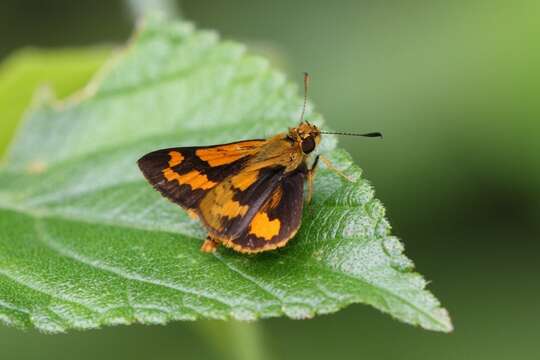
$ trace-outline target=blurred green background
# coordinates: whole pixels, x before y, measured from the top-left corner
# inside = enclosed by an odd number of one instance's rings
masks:
[[[272,319],[252,325],[217,328],[212,324],[174,323],[167,326],[130,326],[52,336],[0,327],[0,359],[144,359],[251,358],[249,346],[264,347],[268,359],[326,358],[435,359],[539,359],[540,315],[539,249],[540,245],[540,7],[538,0],[372,1],[243,0],[216,1],[196,0],[177,3],[182,15],[199,26],[218,30],[225,37],[248,43],[252,51],[266,56],[300,85],[302,70],[312,73],[311,98],[332,129],[350,131],[383,131],[384,141],[341,138],[341,145],[351,152],[385,204],[395,233],[404,240],[407,255],[415,261],[418,270],[432,281],[430,288],[449,310],[456,329],[451,335],[432,333],[399,323],[366,306],[354,305],[336,314],[307,321]],[[46,83],[62,98],[84,85],[114,47],[128,40],[137,14],[152,6],[174,7],[165,1],[1,1],[0,10],[0,155],[37,86]],[[48,50],[21,50],[30,46]]]

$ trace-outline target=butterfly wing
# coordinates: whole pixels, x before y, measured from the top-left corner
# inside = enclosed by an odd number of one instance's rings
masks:
[[[288,240],[292,238],[300,226],[303,203],[303,187],[308,168],[303,163],[294,171],[285,174],[285,167],[271,157],[261,156],[255,158],[269,141],[265,140],[251,140],[207,147],[188,147],[163,149],[146,154],[138,161],[138,165],[148,181],[165,197],[198,215],[209,230],[209,237],[240,252],[253,253],[274,249],[285,245]],[[280,148],[280,153],[285,154],[296,149],[285,141]]]
[[[247,160],[259,151],[267,140],[249,140],[244,141],[206,147],[191,147],[171,148],[159,150],[146,154],[138,160],[138,166],[146,178],[163,196],[189,210],[198,210],[200,201],[205,195],[228,177],[240,172]]]
[[[263,186],[273,185],[271,189],[266,191],[269,195],[261,194],[262,204],[258,207],[253,207],[252,214],[241,219],[227,228],[224,234],[215,234],[218,241],[240,252],[249,253],[255,253],[274,249],[284,246],[296,233],[300,227],[304,200],[303,193],[304,184],[307,174],[307,167],[303,163],[299,168],[292,172],[281,176],[278,180],[268,182]]]
[[[285,170],[285,166],[276,165],[257,169],[246,169],[228,178],[203,197],[199,206],[200,217],[204,224],[209,228],[211,236],[217,239],[231,239],[240,236],[249,225],[256,213],[267,201],[269,197],[282,179]]]

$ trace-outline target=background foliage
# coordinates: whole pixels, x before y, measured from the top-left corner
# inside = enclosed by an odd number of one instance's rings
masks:
[[[41,93],[35,97],[52,97],[60,99],[72,94],[84,86],[111,52],[104,48],[85,48],[77,49],[50,50],[26,49],[14,53],[0,65],[0,111],[2,118],[0,125],[0,154],[4,153],[6,147],[13,136],[16,128],[25,111],[30,107],[32,99],[38,88]]]
[[[537,103],[540,49],[537,44],[539,4],[532,0],[520,0],[515,2],[478,0],[445,2],[421,1],[375,3],[367,1],[343,1],[337,6],[322,1],[272,2],[234,0],[229,2],[183,1],[183,14],[203,27],[214,28],[229,37],[248,41],[258,51],[270,54],[293,78],[306,69],[313,73],[312,98],[333,128],[348,130],[382,130],[385,134],[384,147],[350,139],[341,140],[365,171],[387,208],[395,232],[406,240],[407,251],[421,272],[428,273],[433,281],[431,287],[447,304],[458,330],[448,337],[402,326],[365,307],[354,307],[332,316],[305,322],[274,320],[263,323],[268,347],[276,358],[319,358],[355,356],[412,359],[424,358],[459,359],[467,357],[482,359],[530,358],[538,353],[534,342],[538,334],[540,293],[535,262],[539,248],[540,180],[537,133],[540,111]],[[45,6],[40,2],[2,1],[0,24],[10,31],[0,31],[2,54],[25,45],[58,46],[91,44],[125,40],[130,32],[129,14],[120,2],[57,2]],[[0,327],[0,344],[6,353],[17,353],[20,358],[42,358],[43,352],[54,358],[70,358],[82,351],[90,358],[110,356],[113,350],[117,357],[189,358],[196,354],[219,358],[198,336],[193,324],[177,324],[166,327],[129,327],[50,338],[33,333],[24,334]]]

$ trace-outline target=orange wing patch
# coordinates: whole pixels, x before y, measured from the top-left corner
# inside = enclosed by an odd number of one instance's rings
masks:
[[[231,183],[235,188],[240,190],[243,191],[256,182],[259,177],[259,171],[250,171],[246,172],[241,172],[230,179]]]
[[[245,215],[250,206],[246,205],[242,205],[237,201],[232,200],[228,202],[222,207],[216,206],[211,209],[215,214],[224,217],[232,218],[237,216],[241,216]]]
[[[267,141],[263,140],[251,140],[249,141],[240,142],[224,145],[197,149],[195,153],[198,158],[206,162],[212,167],[224,165],[232,163],[246,156],[251,154],[263,145]]]
[[[170,168],[181,164],[184,159],[184,157],[180,152],[176,151],[170,151],[169,153],[170,159],[168,163]]]
[[[238,216],[242,216],[246,214],[249,208],[249,205],[242,205],[237,201],[232,199],[235,193],[229,183],[222,183],[211,192],[208,193],[202,200],[200,206],[200,211],[203,219],[207,225],[216,230],[221,230],[222,225],[221,221],[225,217],[230,219]]]
[[[268,204],[268,209],[273,209],[277,208],[283,196],[283,190],[281,186],[279,187],[278,187],[272,195]]]
[[[196,170],[193,170],[183,175],[181,175],[176,172],[169,167],[163,170],[163,175],[168,181],[172,181],[176,180],[179,185],[189,185],[192,190],[199,189],[207,190],[212,188],[218,184],[211,181],[203,174]]]
[[[281,225],[279,219],[270,220],[266,212],[260,210],[255,216],[252,221],[250,228],[249,234],[254,235],[263,239],[269,241],[275,236],[279,234],[279,232]]]

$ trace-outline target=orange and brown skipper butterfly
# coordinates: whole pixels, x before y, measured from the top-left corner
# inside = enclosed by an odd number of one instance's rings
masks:
[[[304,79],[305,90],[304,109],[298,126],[268,139],[248,140],[212,146],[169,148],[148,153],[138,160],[138,164],[146,179],[165,197],[181,206],[200,219],[208,230],[208,235],[200,250],[211,252],[220,244],[243,253],[257,253],[283,247],[296,233],[300,227],[304,200],[304,182],[308,181],[308,202],[311,197],[312,183],[319,157],[315,158],[311,166],[307,165],[308,156],[315,150],[321,139],[321,132],[318,127],[303,120],[307,95],[308,76],[306,72]],[[347,134],[371,137],[381,136],[379,132],[366,134]]]

